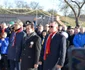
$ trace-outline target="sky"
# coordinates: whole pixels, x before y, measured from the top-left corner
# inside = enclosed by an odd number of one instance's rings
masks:
[[[40,7],[41,5],[45,11],[51,9],[57,9],[55,10],[59,11],[59,6],[60,1],[58,0],[25,0],[23,1],[28,3],[28,4],[34,1],[35,2],[39,3]],[[3,5],[5,3],[3,2],[9,1],[7,2],[13,3],[15,1],[19,1],[17,0],[0,0],[0,5]],[[58,13],[62,15],[62,14],[63,13],[59,12]],[[21,1],[23,0],[18,0]]]
[[[35,2],[39,3],[39,5],[44,7],[44,10],[53,9],[51,8],[55,9],[56,8],[57,10],[57,6],[59,2],[59,0],[55,1],[57,0],[24,0],[25,2],[29,3],[34,1]],[[13,1],[19,1],[17,0],[0,0],[0,5],[3,5],[4,2],[7,1],[11,3],[15,2]],[[22,1],[22,0],[18,0],[21,1]]]

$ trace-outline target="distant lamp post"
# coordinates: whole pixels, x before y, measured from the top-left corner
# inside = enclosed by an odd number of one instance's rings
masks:
[[[38,15],[37,17],[38,13],[37,6],[36,8],[36,26],[37,24],[37,19]]]

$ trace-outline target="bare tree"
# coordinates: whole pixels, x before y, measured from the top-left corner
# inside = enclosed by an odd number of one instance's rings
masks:
[[[81,10],[85,3],[85,0],[81,0],[81,2],[75,0],[70,0],[70,2],[68,0],[64,0],[66,4],[69,6],[73,12],[75,17],[76,26],[79,26],[79,17],[80,17]],[[72,3],[74,3],[74,5]],[[76,7],[76,10],[75,7]],[[77,7],[76,7],[77,6]]]
[[[56,17],[57,11],[53,9],[49,9],[48,11],[51,15],[55,15]]]
[[[32,1],[29,5],[29,7],[35,10],[36,8],[39,9],[43,9],[43,7],[39,5],[39,3],[33,1],[33,3]]]
[[[8,9],[13,8],[13,7],[12,3],[8,2],[9,1],[4,1],[4,3],[3,7]]]
[[[19,8],[29,8],[29,6],[27,2],[21,1],[15,1],[16,7]]]

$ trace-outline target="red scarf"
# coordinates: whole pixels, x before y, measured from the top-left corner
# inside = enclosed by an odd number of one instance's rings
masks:
[[[21,28],[17,30],[15,30],[13,39],[13,43],[12,46],[14,47],[16,40],[16,34],[22,31],[22,28]]]
[[[2,33],[4,33],[6,29],[2,29]]]
[[[47,42],[46,40],[46,45],[44,55],[44,60],[46,60],[47,56],[50,52],[50,46],[53,35],[57,32],[54,32],[52,33],[48,36]]]

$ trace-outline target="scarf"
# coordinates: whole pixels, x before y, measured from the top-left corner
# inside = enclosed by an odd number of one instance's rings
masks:
[[[2,33],[4,33],[6,29],[2,29]]]
[[[54,32],[50,34],[47,39],[46,44],[44,55],[44,60],[46,60],[48,54],[50,54],[50,46],[52,38],[56,33],[57,32]]]
[[[13,42],[12,46],[14,47],[15,46],[16,38],[17,33],[20,33],[22,30],[22,28],[18,28],[20,29],[15,30],[13,37]]]

